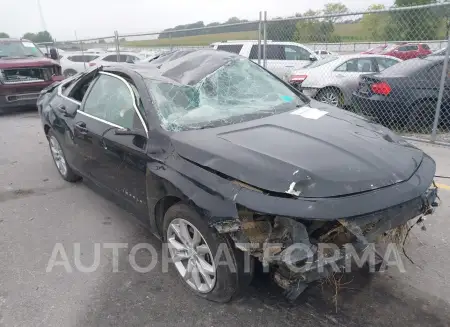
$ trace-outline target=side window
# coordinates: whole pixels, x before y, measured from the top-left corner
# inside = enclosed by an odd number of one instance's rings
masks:
[[[310,54],[306,49],[296,46],[290,46],[286,45],[285,47],[284,45],[285,59],[288,60],[309,60]]]
[[[134,128],[144,129],[134,108],[134,98],[127,85],[121,80],[112,76],[104,74],[100,74],[94,85],[89,93],[85,102],[83,111],[93,116],[115,124],[125,128],[136,129]]]
[[[403,46],[396,49],[399,51],[409,51],[408,48],[408,46]]]
[[[217,50],[225,51],[228,52],[232,53],[239,54],[243,46],[242,44],[220,44],[222,45],[218,45]]]
[[[103,61],[112,62],[117,62],[117,55],[110,55],[105,57],[104,56]]]
[[[249,59],[258,59],[258,45],[253,45],[250,52]],[[261,55],[261,59],[263,59],[263,45],[262,43],[260,47]]]
[[[129,55],[128,56],[127,60],[130,60],[134,62],[139,61],[139,58],[135,56]]]
[[[407,50],[412,51],[417,51],[418,50],[418,46],[416,45],[412,45],[408,47],[409,49]]]
[[[399,62],[393,59],[388,58],[378,57],[376,59],[378,66],[380,72],[393,65]]]
[[[122,55],[122,53],[119,57],[119,62],[126,62],[128,57],[127,55]],[[117,57],[117,55],[115,56]],[[117,60],[117,58],[115,59]]]
[[[336,67],[336,71],[345,72],[374,72],[376,71],[373,64],[372,60],[369,58],[364,58],[360,59],[353,59],[349,60],[337,68]]]
[[[269,60],[286,60],[284,46],[280,45],[272,44],[267,44],[266,49],[266,59]]]
[[[428,50],[430,50],[430,48],[427,44],[423,44],[421,45],[423,49]]]

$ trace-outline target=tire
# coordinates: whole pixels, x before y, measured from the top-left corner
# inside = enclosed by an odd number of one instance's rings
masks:
[[[57,169],[59,173],[63,179],[69,182],[77,182],[82,178],[76,174],[68,164],[65,155],[59,142],[52,130],[50,129],[47,134],[47,138],[49,142],[50,151],[54,162]]]
[[[67,78],[72,76],[78,73],[76,72],[78,71],[76,71],[72,69],[68,69],[64,71],[63,74],[65,78]]]
[[[184,245],[179,235],[185,235],[186,231],[189,233],[189,241],[197,240],[197,246],[191,246],[188,251],[180,255],[181,260],[172,263],[184,287],[189,291],[200,297],[212,301],[222,303],[228,302],[240,292],[243,288],[249,284],[253,275],[253,261],[250,259],[250,269],[248,273],[244,273],[244,267],[243,252],[235,249],[231,239],[224,235],[219,234],[212,228],[208,226],[204,219],[191,207],[185,204],[178,203],[168,209],[164,217],[163,230],[164,235],[163,238],[168,244],[169,248],[169,254],[173,260],[178,251],[171,250],[171,246],[180,244]],[[198,278],[202,275],[199,270],[202,266],[204,260],[209,265],[203,265],[206,269],[202,268],[204,276],[205,272],[214,270],[214,273],[207,276],[208,280],[204,277]],[[219,246],[221,249],[221,256],[214,263]],[[200,233],[200,242],[196,232],[194,228]],[[191,268],[191,274],[187,273],[189,265]],[[223,255],[227,250],[230,255]],[[228,262],[229,264],[216,264],[218,263]],[[178,228],[178,232],[174,231]],[[181,233],[183,229],[185,233]]]
[[[421,133],[427,134],[431,132],[434,121],[436,105],[436,101],[431,99],[424,100],[419,102],[413,106],[412,111],[409,117],[407,127],[408,125],[408,131],[412,132]]]
[[[335,106],[339,108],[343,108],[344,106],[344,97],[342,93],[342,92],[337,89],[333,88],[324,88],[317,94],[316,99],[321,102],[326,103],[330,105]]]

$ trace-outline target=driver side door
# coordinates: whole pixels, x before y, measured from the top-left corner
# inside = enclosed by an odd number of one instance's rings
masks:
[[[146,167],[147,159],[146,152],[148,129],[143,108],[138,109],[136,95],[129,83],[121,77],[111,73],[101,72],[85,98],[77,115],[77,127],[80,138],[79,143],[83,143],[85,157],[82,169],[92,180],[116,194],[139,213],[147,213],[146,187]],[[117,135],[114,131],[127,129],[141,132],[142,135]]]

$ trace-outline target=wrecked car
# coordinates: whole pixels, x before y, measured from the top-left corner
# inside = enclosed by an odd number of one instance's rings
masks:
[[[84,178],[93,181],[114,196],[117,201],[149,226],[152,232],[168,244],[170,255],[184,285],[195,294],[210,300],[227,302],[251,280],[254,263],[260,261],[272,271],[275,282],[293,299],[310,283],[326,276],[328,270],[320,268],[343,260],[345,254],[330,257],[322,266],[316,256],[320,243],[333,243],[340,249],[348,242],[361,250],[380,236],[421,216],[431,214],[436,204],[437,190],[434,186],[435,163],[433,159],[386,128],[346,111],[310,99],[252,61],[231,53],[204,49],[180,52],[179,56],[161,56],[155,63],[115,67],[98,67],[52,85],[41,92],[38,107],[53,159],[62,178],[72,183]],[[216,260],[219,248],[231,264],[223,265]],[[296,243],[309,251],[288,251]],[[309,269],[292,270],[292,266]],[[304,252],[312,253],[310,259]]]

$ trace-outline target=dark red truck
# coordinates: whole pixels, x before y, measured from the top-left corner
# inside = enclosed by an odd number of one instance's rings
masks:
[[[37,99],[41,90],[55,82],[63,79],[59,63],[43,54],[35,44],[27,40],[11,39],[0,39],[0,112],[7,110],[24,107],[35,107]]]

